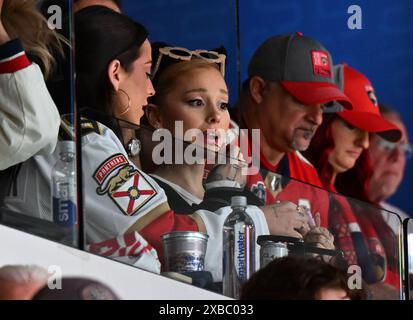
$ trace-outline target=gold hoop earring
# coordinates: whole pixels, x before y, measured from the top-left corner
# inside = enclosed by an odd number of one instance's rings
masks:
[[[128,104],[125,110],[118,114],[117,116],[121,116],[125,114],[130,110],[131,106],[131,100],[129,96],[123,89],[119,89],[118,91],[121,92],[126,95],[126,96],[128,100]]]

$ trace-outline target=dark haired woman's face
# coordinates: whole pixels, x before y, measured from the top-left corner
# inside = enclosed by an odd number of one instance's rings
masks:
[[[367,149],[369,145],[369,136],[368,132],[355,128],[345,121],[338,118],[331,123],[331,132],[334,143],[334,148],[329,156],[329,162],[332,166],[336,174],[337,173],[344,172],[354,167],[357,160],[360,156],[363,150]]]
[[[128,112],[122,116],[123,119],[136,124],[140,124],[140,120],[144,113],[142,108],[148,104],[147,99],[155,93],[150,77],[151,65],[152,65],[151,50],[151,45],[147,39],[140,48],[140,56],[132,64],[128,72],[126,72],[119,87],[129,95],[131,102],[131,106]],[[127,106],[128,101],[126,97],[123,97],[123,106]]]

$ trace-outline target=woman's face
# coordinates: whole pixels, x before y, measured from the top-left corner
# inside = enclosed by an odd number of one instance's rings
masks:
[[[221,135],[229,128],[230,118],[228,110],[228,90],[224,79],[221,74],[217,69],[213,68],[198,67],[188,71],[178,77],[166,95],[162,100],[162,105],[159,106],[159,118],[161,127],[168,129],[176,136],[179,136],[175,130],[175,121],[182,121],[183,131],[184,135],[190,129],[198,129],[203,132],[203,137],[201,138],[208,148],[219,149],[225,137]]]
[[[334,143],[334,148],[329,156],[329,162],[332,166],[336,174],[337,173],[345,172],[354,166],[356,161],[360,156],[363,150],[368,148],[369,144],[369,136],[367,132],[354,127],[345,121],[337,117],[331,124],[331,132]]]
[[[119,88],[126,92],[130,99],[130,109],[120,118],[136,124],[140,124],[140,120],[144,113],[142,108],[148,104],[147,99],[155,93],[150,77],[152,61],[151,54],[151,46],[148,40],[145,40],[143,44],[140,48],[140,57],[134,61],[130,67],[129,71],[123,73],[123,78],[120,83]],[[128,103],[128,97],[122,92],[118,92],[117,94],[119,101],[120,99],[118,114],[120,114],[127,109]]]

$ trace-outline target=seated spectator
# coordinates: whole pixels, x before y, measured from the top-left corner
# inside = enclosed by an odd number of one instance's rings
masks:
[[[7,265],[0,268],[0,300],[31,300],[34,295],[43,287],[46,285],[49,275],[45,269],[34,265]]]
[[[267,300],[356,300],[366,299],[366,293],[363,289],[359,290],[350,290],[348,286],[348,281],[347,274],[339,269],[329,264],[317,259],[307,259],[291,256],[279,258],[271,262],[264,268],[255,273],[245,284],[242,289],[241,300],[256,300],[260,299]]]
[[[369,143],[369,133],[376,133],[388,141],[395,142],[401,138],[401,131],[394,125],[381,116],[377,107],[377,100],[371,83],[365,76],[356,70],[346,65],[340,65],[335,68],[337,84],[350,99],[353,105],[353,110],[347,110],[334,114],[325,116],[324,121],[316,133],[309,148],[305,154],[319,172],[321,181],[326,189],[337,192],[366,201],[366,195],[365,187],[372,172],[368,164],[367,151]],[[345,197],[330,195],[329,227],[336,239],[336,245],[343,250],[347,261],[351,265],[356,264],[361,266],[364,279],[369,283],[376,283],[383,280],[395,288],[399,287],[397,242],[391,230],[384,225],[380,215],[380,211],[370,206],[353,201],[349,202]]]
[[[26,160],[36,154],[50,154],[55,149],[60,121],[59,113],[46,88],[41,70],[37,64],[30,62],[26,53],[30,53],[30,57],[39,63],[46,78],[54,67],[54,60],[49,52],[49,48],[55,48],[62,53],[61,39],[54,31],[48,28],[46,20],[36,8],[36,3],[32,1],[16,0],[0,0],[0,86],[1,90],[0,101],[0,151],[2,155],[0,159],[0,171]],[[30,86],[23,85],[30,82]]]
[[[47,285],[41,289],[33,296],[32,300],[119,300],[119,297],[108,287],[102,283],[98,281],[84,278],[61,278],[61,289],[50,289]]]
[[[218,68],[225,63],[225,55],[210,51],[209,55],[214,55],[215,59],[198,56],[196,52],[181,48],[176,48],[165,46],[154,50],[153,55],[154,64],[162,66],[164,60],[173,60],[170,64],[163,68],[159,67],[153,74],[156,93],[152,98],[146,111],[150,124],[156,129],[163,129],[173,137],[172,143],[165,146],[171,154],[176,154],[175,145],[180,142],[184,143],[184,135],[190,134],[190,130],[196,129],[204,135],[203,137],[191,136],[192,140],[201,141],[197,151],[202,152],[206,158],[198,156],[196,163],[186,161],[184,149],[178,156],[171,159],[173,163],[164,163],[151,175],[163,188],[166,192],[171,208],[178,212],[191,214],[203,199],[205,191],[202,183],[204,174],[208,150],[212,156],[224,146],[225,134],[229,128],[230,118],[228,110],[228,90],[223,76]],[[175,51],[188,54],[188,58],[193,53],[193,58],[187,61],[175,55]],[[180,137],[178,124],[182,126],[183,135]],[[191,145],[192,141],[185,141],[185,147]],[[216,60],[216,63],[210,62]]]
[[[400,209],[392,205],[386,201],[396,192],[404,176],[406,161],[412,153],[412,148],[409,142],[408,134],[405,126],[400,116],[396,111],[385,105],[379,103],[379,108],[382,116],[399,128],[402,133],[402,137],[397,143],[392,143],[385,140],[378,135],[372,135],[370,139],[369,154],[373,171],[367,190],[367,195],[371,202],[379,205],[387,210],[398,214],[401,219],[409,218],[408,214]],[[385,211],[382,211],[384,218],[396,234],[399,232],[400,222],[395,215]]]

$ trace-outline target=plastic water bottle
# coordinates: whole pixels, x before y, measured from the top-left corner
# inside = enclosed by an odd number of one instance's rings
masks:
[[[58,159],[52,171],[52,199],[53,221],[60,226],[64,230],[66,235],[62,242],[67,245],[78,247],[78,223],[76,205],[76,181],[75,158],[75,145],[74,141],[61,141],[59,144],[60,150]]]
[[[246,212],[247,202],[246,197],[240,196],[231,197],[231,206],[233,210],[229,215],[225,221],[223,229],[223,294],[236,299],[240,297],[242,284],[248,280],[251,275],[255,272],[255,227],[252,219]]]

